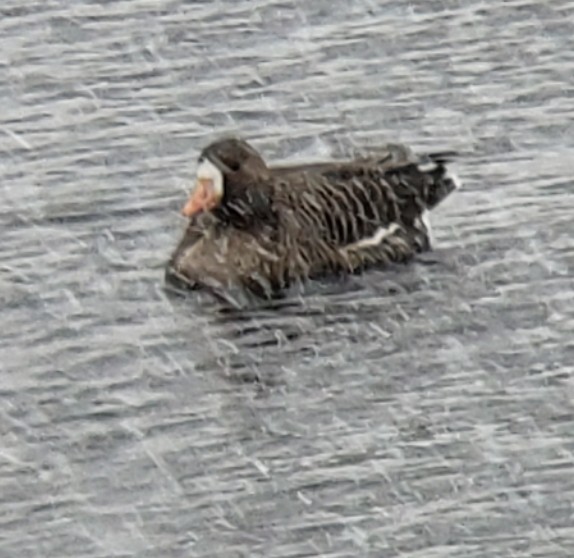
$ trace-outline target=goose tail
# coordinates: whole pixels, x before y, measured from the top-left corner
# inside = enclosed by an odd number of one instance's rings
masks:
[[[448,195],[461,187],[461,183],[456,174],[447,168],[447,164],[453,161],[457,157],[457,152],[436,152],[427,154],[418,165],[419,170],[431,178],[431,182],[426,192],[425,200],[428,210],[432,209],[445,199]]]

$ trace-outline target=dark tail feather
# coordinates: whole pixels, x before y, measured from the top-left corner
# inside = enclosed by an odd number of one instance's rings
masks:
[[[438,164],[445,164],[454,161],[459,155],[459,153],[454,151],[445,151],[443,152],[438,152],[432,153],[427,155],[427,158]]]

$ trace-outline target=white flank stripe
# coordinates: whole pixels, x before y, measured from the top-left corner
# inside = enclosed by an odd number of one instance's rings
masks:
[[[380,244],[384,239],[390,236],[400,229],[400,225],[396,223],[392,223],[387,227],[381,227],[375,232],[373,236],[362,239],[354,243],[348,245],[343,248],[344,251],[354,250],[371,246],[376,246]]]

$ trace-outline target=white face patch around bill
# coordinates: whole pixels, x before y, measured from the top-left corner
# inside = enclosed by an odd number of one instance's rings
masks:
[[[222,172],[210,161],[207,159],[201,159],[198,165],[196,175],[197,181],[198,183],[202,182],[211,184],[212,191],[219,200],[223,196],[224,190],[224,181]]]

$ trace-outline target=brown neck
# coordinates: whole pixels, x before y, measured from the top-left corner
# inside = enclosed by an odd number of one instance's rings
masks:
[[[212,213],[220,220],[237,228],[244,229],[256,228],[261,225],[272,225],[276,223],[277,217],[272,207],[270,192],[266,185],[265,181],[258,181],[254,184],[249,181],[244,181],[227,184],[221,204]]]

